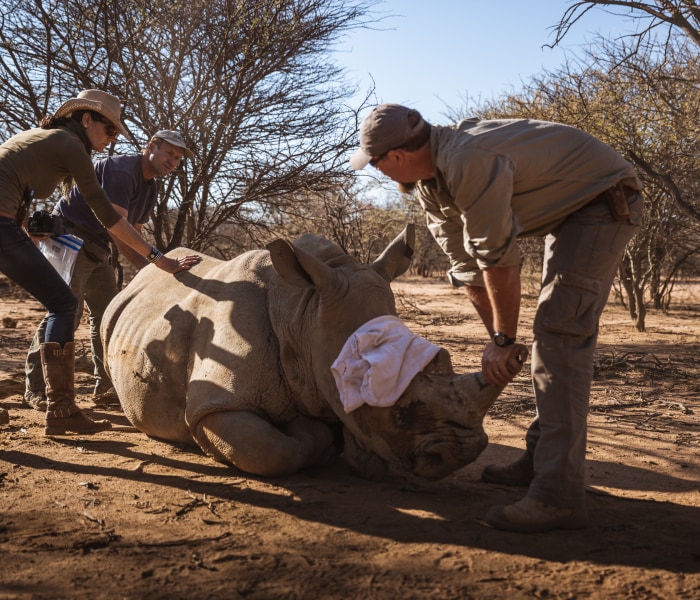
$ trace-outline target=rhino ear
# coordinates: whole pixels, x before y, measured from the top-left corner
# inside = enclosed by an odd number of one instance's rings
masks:
[[[372,267],[389,282],[404,273],[409,267],[414,250],[415,244],[415,224],[409,223],[401,233],[390,243],[379,257],[373,262]]]
[[[299,287],[323,287],[324,283],[332,279],[333,270],[315,257],[281,238],[270,243],[266,247],[269,252],[273,267],[278,274],[289,284]]]

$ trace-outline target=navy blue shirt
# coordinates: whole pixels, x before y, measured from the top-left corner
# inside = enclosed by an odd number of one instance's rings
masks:
[[[141,166],[142,154],[112,156],[95,163],[95,170],[100,184],[113,204],[126,209],[128,222],[133,225],[146,223],[149,219],[156,202],[158,186],[155,179],[145,180]],[[107,248],[111,239],[106,229],[98,220],[75,185],[69,194],[69,199],[61,198],[57,204],[58,211],[71,223],[79,227],[81,235],[87,235],[94,241]]]

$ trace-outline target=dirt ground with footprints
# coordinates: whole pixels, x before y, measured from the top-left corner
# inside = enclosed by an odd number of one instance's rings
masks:
[[[531,535],[499,532],[479,522],[490,506],[519,500],[525,490],[483,483],[479,475],[486,464],[513,460],[520,454],[534,409],[528,368],[503,393],[484,420],[490,443],[478,460],[441,481],[417,485],[399,481],[374,482],[360,479],[340,459],[332,466],[277,479],[249,476],[187,448],[151,439],[134,429],[120,411],[92,411],[90,397],[92,381],[86,321],[77,332],[77,402],[94,418],[110,418],[113,430],[93,436],[45,437],[42,414],[22,406],[23,360],[43,309],[6,280],[0,279],[0,405],[11,413],[10,423],[0,426],[0,599],[359,599],[554,598],[637,599],[700,599],[700,292],[679,289],[671,311],[649,313],[646,333],[637,333],[623,307],[611,304],[603,314],[589,421],[587,505],[592,519],[588,530]],[[393,284],[400,316],[414,332],[448,349],[458,372],[478,370],[486,333],[461,292],[440,281],[405,276]],[[529,344],[535,296],[524,297],[521,336]]]

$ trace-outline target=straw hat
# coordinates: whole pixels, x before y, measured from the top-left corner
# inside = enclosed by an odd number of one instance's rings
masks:
[[[90,89],[81,91],[76,98],[68,100],[61,105],[54,115],[56,118],[68,116],[77,110],[89,110],[98,113],[107,119],[118,129],[120,133],[126,136],[127,132],[120,120],[121,107],[119,98],[100,90]]]

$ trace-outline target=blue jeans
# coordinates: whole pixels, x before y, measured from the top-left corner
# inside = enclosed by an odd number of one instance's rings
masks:
[[[38,249],[28,236],[13,219],[0,216],[0,271],[44,305],[48,312],[45,342],[57,342],[62,345],[73,340],[75,312],[77,307],[77,300],[70,288],[54,268]]]

